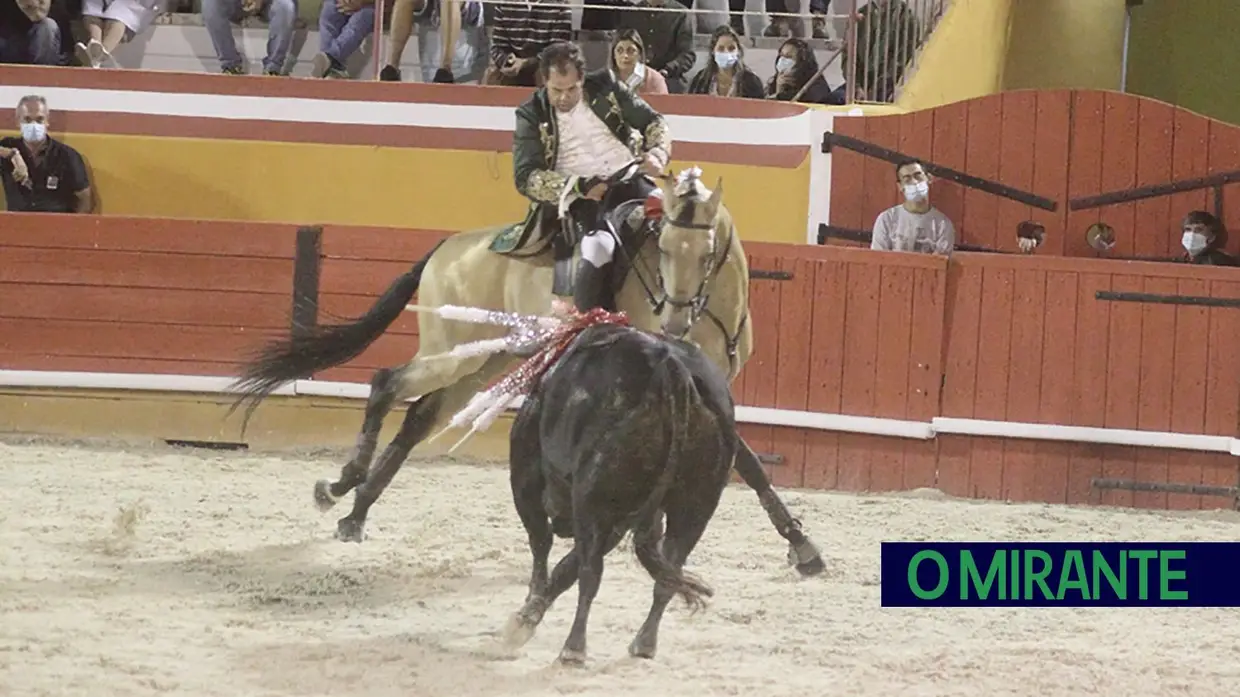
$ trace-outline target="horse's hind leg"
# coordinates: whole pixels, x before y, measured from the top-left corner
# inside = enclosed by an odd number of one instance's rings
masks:
[[[376,371],[372,377],[363,423],[352,457],[342,468],[338,481],[319,480],[314,486],[314,500],[319,510],[325,512],[334,506],[340,498],[365,481],[384,420],[397,398],[397,394],[393,389],[392,377],[401,369],[382,368]]]
[[[778,533],[790,543],[789,560],[802,575],[811,576],[822,572],[825,568],[819,549],[802,531],[800,521],[792,515],[773,488],[757,455],[743,439],[739,439],[734,467],[747,485],[757,493],[761,504]]]
[[[460,364],[444,359],[434,362],[431,368],[420,371],[417,361],[410,365],[409,372],[401,377],[401,385],[393,389],[399,400],[419,393],[424,394],[409,409],[399,431],[367,474],[364,482],[357,486],[352,511],[338,521],[337,537],[342,540],[360,542],[364,537],[364,524],[370,508],[383,492],[403,465],[412,449],[429,435],[445,414],[449,416],[463,405],[489,380],[500,373],[513,359],[500,353],[479,364],[476,360],[466,364]],[[461,379],[460,374],[462,365],[468,365],[472,372]]]

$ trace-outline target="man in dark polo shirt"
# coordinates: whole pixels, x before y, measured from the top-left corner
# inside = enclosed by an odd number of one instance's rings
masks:
[[[90,213],[93,208],[91,186],[85,164],[79,153],[71,147],[48,136],[48,128],[50,113],[44,98],[37,95],[28,95],[20,100],[17,107],[17,119],[21,137],[0,139],[0,180],[3,184],[8,212],[33,212]]]

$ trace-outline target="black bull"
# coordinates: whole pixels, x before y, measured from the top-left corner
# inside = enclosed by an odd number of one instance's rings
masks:
[[[650,613],[628,649],[632,656],[650,658],[656,653],[659,624],[669,600],[678,593],[694,608],[713,591],[681,568],[702,535],[718,506],[740,444],[727,377],[693,345],[608,323],[585,329],[574,341],[521,407],[510,431],[510,477],[515,507],[527,531],[533,560],[529,595],[506,632],[510,645],[521,645],[531,637],[547,610],[575,581],[579,583],[576,617],[559,658],[564,663],[585,661],[587,616],[600,585],[604,558],[631,529],[635,556],[656,582]],[[547,565],[554,534],[574,539],[574,547],[548,576]]]

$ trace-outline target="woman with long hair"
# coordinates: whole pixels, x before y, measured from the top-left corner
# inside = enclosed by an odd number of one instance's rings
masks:
[[[633,29],[625,29],[618,32],[612,42],[610,50],[609,65],[613,78],[618,82],[624,83],[632,90],[640,94],[668,94],[669,90],[664,76],[646,65],[644,43],[639,33]]]
[[[693,76],[688,90],[689,94],[703,94],[724,97],[738,97],[760,99],[765,97],[761,79],[743,63],[744,52],[739,36],[734,29],[725,24],[717,27],[711,34],[711,57],[704,68]]]
[[[829,104],[840,104],[844,103],[826,82],[825,76],[819,76],[820,67],[811,47],[805,40],[798,38],[789,38],[780,46],[775,66],[776,72],[767,82],[765,94],[768,99],[791,101],[806,84],[811,83],[796,101],[806,103]]]

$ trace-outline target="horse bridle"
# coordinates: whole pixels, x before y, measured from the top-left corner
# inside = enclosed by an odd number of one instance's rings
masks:
[[[631,271],[637,278],[655,315],[661,315],[665,306],[681,309],[688,308],[690,312],[690,331],[699,318],[704,315],[713,322],[725,339],[725,349],[729,364],[729,379],[735,379],[737,372],[737,352],[740,338],[748,321],[748,309],[747,305],[734,335],[730,334],[721,319],[707,307],[710,298],[709,285],[719,274],[729,257],[736,228],[730,226],[722,257],[717,255],[717,249],[712,251],[712,267],[704,276],[694,295],[687,300],[672,297],[666,290],[661,270],[656,267],[657,293],[645,277],[636,259],[629,256],[623,245],[616,246],[624,255]],[[692,221],[675,219],[669,220],[665,219],[652,231],[657,241],[664,226],[671,224],[677,227],[706,231],[715,229],[715,223],[697,223]]]

